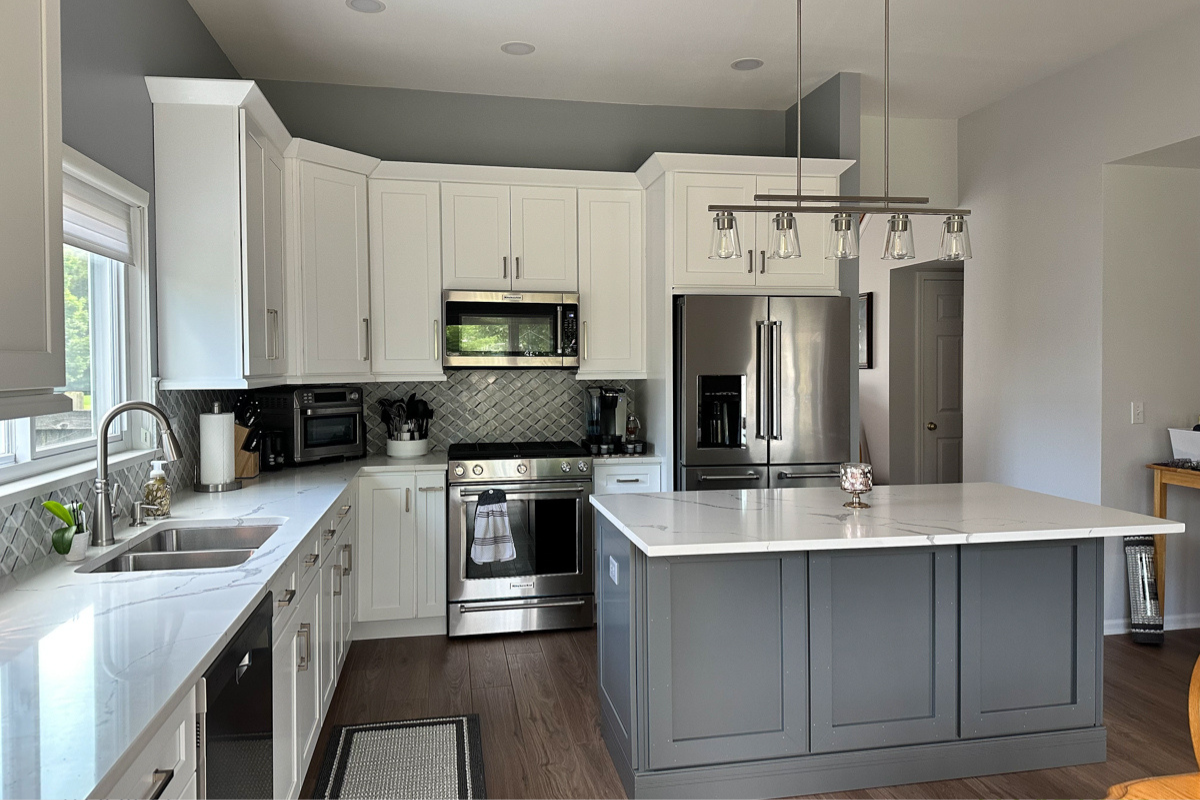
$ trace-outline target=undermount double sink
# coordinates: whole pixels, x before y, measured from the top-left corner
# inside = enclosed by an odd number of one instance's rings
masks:
[[[271,536],[279,528],[277,524],[196,527],[169,527],[155,531],[132,545],[83,566],[77,572],[85,573],[205,569],[235,566],[248,560]]]

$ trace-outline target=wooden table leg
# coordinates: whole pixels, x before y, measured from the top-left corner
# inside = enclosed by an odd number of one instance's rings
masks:
[[[1166,536],[1161,534],[1154,537],[1155,542],[1154,549],[1157,596],[1159,604],[1160,613],[1165,617],[1165,572],[1166,550]],[[1154,485],[1154,516],[1163,519],[1167,519],[1167,485],[1163,480],[1162,472],[1156,470]]]

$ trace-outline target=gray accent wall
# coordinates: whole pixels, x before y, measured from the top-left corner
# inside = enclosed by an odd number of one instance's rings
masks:
[[[261,80],[258,85],[293,135],[387,160],[482,165],[634,172],[653,152],[675,152],[783,156],[785,112],[581,102],[285,81]]]
[[[153,109],[143,78],[148,75],[236,79],[240,77],[186,0],[61,0],[63,140],[66,144],[151,193],[149,225],[152,298],[156,293],[153,148]],[[157,367],[157,341],[152,339],[152,363]],[[152,302],[152,329],[156,330],[157,310]]]

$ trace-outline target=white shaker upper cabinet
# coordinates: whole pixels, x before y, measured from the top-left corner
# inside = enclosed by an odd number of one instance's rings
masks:
[[[795,214],[795,221],[802,257],[791,259],[770,259],[773,214],[755,214],[757,254],[755,284],[762,287],[817,289],[837,289],[839,281],[839,261],[825,258],[825,250],[829,232],[830,215],[808,214]],[[796,186],[795,178],[790,176],[757,176],[757,191],[761,194],[794,195]],[[822,177],[802,177],[802,193],[806,195],[836,195],[838,186],[838,178]]]
[[[525,292],[576,292],[579,287],[577,233],[576,188],[512,186],[510,191],[511,209],[512,289]]]
[[[581,309],[581,359],[578,374],[579,379],[641,378],[646,376],[642,210],[642,192],[631,190],[580,189],[578,193],[579,217],[579,289]]]
[[[443,183],[441,187],[442,217],[442,233],[444,264],[443,284],[446,289],[462,289],[484,291],[506,291],[512,288],[513,265],[510,256],[510,212],[509,187],[505,185]]]
[[[276,376],[286,374],[284,302],[285,298],[284,239],[284,166],[282,153],[272,144],[261,128],[242,111],[244,202],[242,206],[245,296],[243,328],[246,332],[246,376]]]
[[[299,165],[301,250],[300,264],[303,298],[304,375],[337,376],[347,379],[366,379],[371,374],[372,342],[370,326],[367,214],[367,180],[365,175],[302,160]]]
[[[0,6],[0,142],[0,239],[5,247],[0,268],[0,420],[62,410],[54,406],[53,387],[66,384],[63,301],[61,104],[58,0],[6,0]],[[62,396],[57,402],[69,408],[69,400]]]
[[[377,380],[444,380],[441,359],[442,335],[441,304],[442,273],[439,186],[437,182],[373,179],[369,183],[372,343],[372,368]]]
[[[758,255],[755,250],[756,214],[735,214],[743,254],[741,258],[710,259],[714,212],[708,210],[709,204],[751,205],[757,188],[757,178],[751,175],[679,173],[675,176],[673,209],[674,229],[674,285],[683,287],[694,286],[754,286]]]

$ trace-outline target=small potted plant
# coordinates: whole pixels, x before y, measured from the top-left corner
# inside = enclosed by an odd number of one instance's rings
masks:
[[[87,536],[81,525],[77,523],[76,516],[79,504],[73,504],[71,509],[55,501],[50,500],[42,503],[43,507],[65,524],[52,533],[52,548],[70,562],[82,561],[86,557],[87,541]]]

